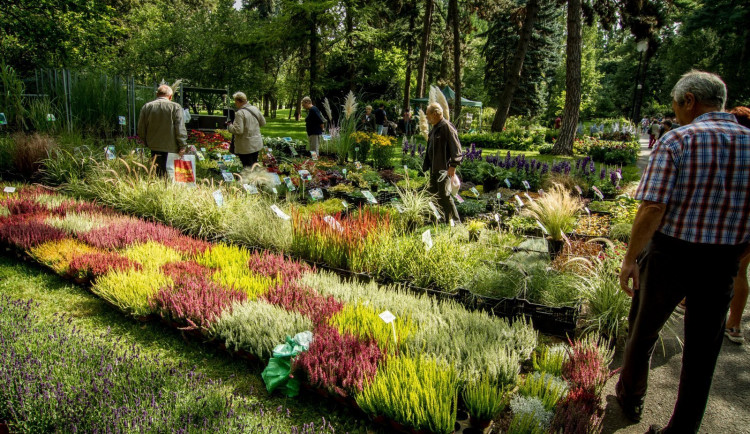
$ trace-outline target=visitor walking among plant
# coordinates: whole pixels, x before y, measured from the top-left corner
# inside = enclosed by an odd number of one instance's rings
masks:
[[[318,153],[325,125],[325,121],[320,111],[312,102],[311,97],[305,96],[302,100],[302,107],[309,111],[305,121],[309,144],[309,151]]]
[[[430,193],[437,195],[438,202],[441,207],[446,221],[452,219],[456,222],[460,221],[456,207],[452,197],[446,190],[446,183],[451,183],[450,179],[454,176],[456,168],[460,163],[462,158],[462,151],[456,128],[443,117],[443,109],[439,103],[430,103],[426,111],[427,120],[433,127],[428,136],[428,144],[422,171],[429,172],[429,183],[427,189]]]
[[[642,200],[634,222],[629,246],[621,267],[620,284],[623,291],[633,297],[629,318],[629,331],[620,378],[616,387],[617,399],[628,418],[640,421],[646,392],[650,360],[660,331],[681,299],[686,298],[685,332],[682,368],[677,399],[672,417],[665,429],[652,424],[651,433],[693,433],[699,430],[707,402],[717,358],[723,341],[725,322],[741,257],[748,252],[750,237],[750,192],[747,185],[750,174],[750,130],[737,124],[734,116],[723,111],[726,98],[726,85],[717,75],[692,70],[681,77],[672,90],[672,106],[682,127],[669,132],[657,142],[634,198]]]
[[[181,106],[177,103],[172,101],[173,91],[169,85],[162,85],[157,88],[156,99],[144,105],[140,112],[137,131],[139,136],[151,151],[157,175],[166,176],[167,153],[178,153],[182,157],[185,151],[187,133],[183,121],[183,112]]]
[[[243,167],[249,167],[257,162],[259,152],[263,147],[263,141],[260,130],[261,127],[265,126],[266,121],[259,109],[249,103],[245,94],[241,92],[238,92],[233,95],[234,102],[237,109],[234,121],[227,125],[228,131],[233,134],[234,152],[241,160]]]

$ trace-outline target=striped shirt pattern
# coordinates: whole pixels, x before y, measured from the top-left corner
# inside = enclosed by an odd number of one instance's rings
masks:
[[[654,147],[647,167],[635,194],[636,199],[663,203],[667,205],[664,218],[657,230],[665,234],[689,242],[710,244],[735,245],[750,242],[750,130],[738,124],[734,116],[723,112],[710,112],[695,118],[692,123],[669,132],[662,137]]]

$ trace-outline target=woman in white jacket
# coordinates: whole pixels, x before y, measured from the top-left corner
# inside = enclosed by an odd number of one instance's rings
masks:
[[[246,96],[243,92],[238,92],[233,95],[234,102],[237,109],[234,121],[227,126],[229,132],[234,135],[234,152],[240,159],[244,167],[249,167],[257,162],[259,152],[263,147],[263,142],[259,127],[265,126],[266,122],[262,114],[257,107],[249,104]]]

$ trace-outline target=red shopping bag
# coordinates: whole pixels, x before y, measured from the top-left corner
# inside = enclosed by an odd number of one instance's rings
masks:
[[[178,183],[195,183],[195,175],[193,171],[193,166],[191,162],[186,160],[174,160],[174,181]]]

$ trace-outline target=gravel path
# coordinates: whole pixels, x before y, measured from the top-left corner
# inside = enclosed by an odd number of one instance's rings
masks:
[[[615,398],[614,391],[617,375],[608,382],[603,395],[606,401],[606,411],[603,433],[645,433],[651,423],[666,425],[671,416],[678,389],[682,352],[677,337],[683,337],[682,322],[678,318],[673,330],[662,330],[663,347],[658,346],[653,358],[649,378],[649,393],[646,399],[642,423],[634,424],[624,417]],[[723,347],[718,360],[708,404],[700,433],[750,433],[750,368],[750,344],[737,345],[725,338]],[[641,138],[641,150],[637,164],[639,168],[644,169],[648,161],[648,136]],[[743,316],[743,331],[746,342],[750,342],[750,306],[747,306]],[[617,352],[614,364],[615,368],[622,365],[622,351]]]

